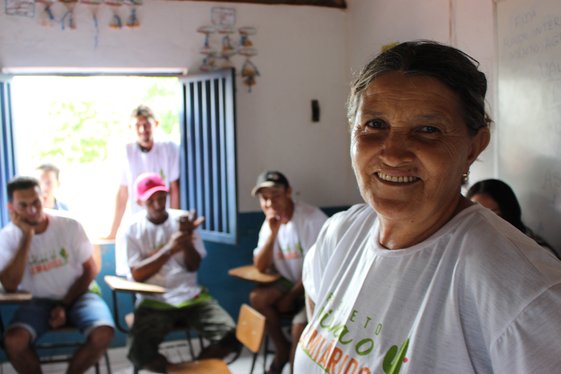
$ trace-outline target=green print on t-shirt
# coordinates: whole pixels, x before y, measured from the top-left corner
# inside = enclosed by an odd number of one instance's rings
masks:
[[[280,250],[277,255],[279,259],[284,260],[298,259],[302,258],[304,253],[302,245],[301,245],[299,241],[295,246],[294,248],[288,247],[280,247]]]
[[[372,353],[375,346],[375,337],[382,333],[383,323],[373,323],[372,318],[355,309],[351,313],[345,322],[337,320],[342,314],[337,314],[336,309],[326,309],[327,305],[334,294],[330,294],[319,313],[319,322],[308,328],[301,339],[302,347],[308,356],[328,373],[353,372],[366,374],[372,372],[368,365],[367,356]],[[386,374],[398,374],[403,364],[408,361],[406,355],[409,343],[409,337],[401,346],[393,345],[389,348],[384,356],[382,367]],[[348,354],[337,346],[347,346]],[[359,335],[361,329],[363,334]]]
[[[61,247],[60,250],[53,250],[50,254],[46,254],[42,257],[35,255],[31,256],[29,262],[30,272],[33,274],[44,272],[57,268],[64,266],[69,263],[69,255],[67,251],[64,247]]]

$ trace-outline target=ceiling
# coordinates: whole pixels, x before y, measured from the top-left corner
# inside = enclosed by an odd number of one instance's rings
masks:
[[[271,5],[274,4],[297,5],[306,5],[326,7],[341,8],[343,9],[347,7],[345,0],[180,0],[183,1],[217,1],[225,3],[242,3],[265,4]]]

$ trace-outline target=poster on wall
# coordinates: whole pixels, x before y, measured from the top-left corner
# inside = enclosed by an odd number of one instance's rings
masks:
[[[35,11],[35,0],[5,0],[5,14],[10,15],[30,17],[34,17]]]

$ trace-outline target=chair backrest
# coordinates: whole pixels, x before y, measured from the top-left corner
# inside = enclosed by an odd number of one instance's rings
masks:
[[[252,352],[255,353],[260,350],[265,334],[265,325],[266,321],[265,317],[257,311],[246,304],[243,304],[240,309],[239,317],[236,329],[236,338],[246,347]]]

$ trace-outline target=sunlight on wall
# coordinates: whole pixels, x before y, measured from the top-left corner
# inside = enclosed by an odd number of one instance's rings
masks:
[[[61,169],[61,184],[58,195],[60,201],[67,203],[72,213],[83,223],[92,239],[107,234],[113,217],[115,197],[119,182],[118,166],[125,142],[135,141],[134,132],[129,126],[131,110],[140,104],[145,104],[151,107],[161,124],[155,134],[155,140],[170,139],[179,142],[179,130],[178,117],[181,91],[177,78],[97,76],[85,77],[19,76],[13,79],[12,91],[15,149],[18,175],[35,175],[35,168],[42,163],[53,163]]]

